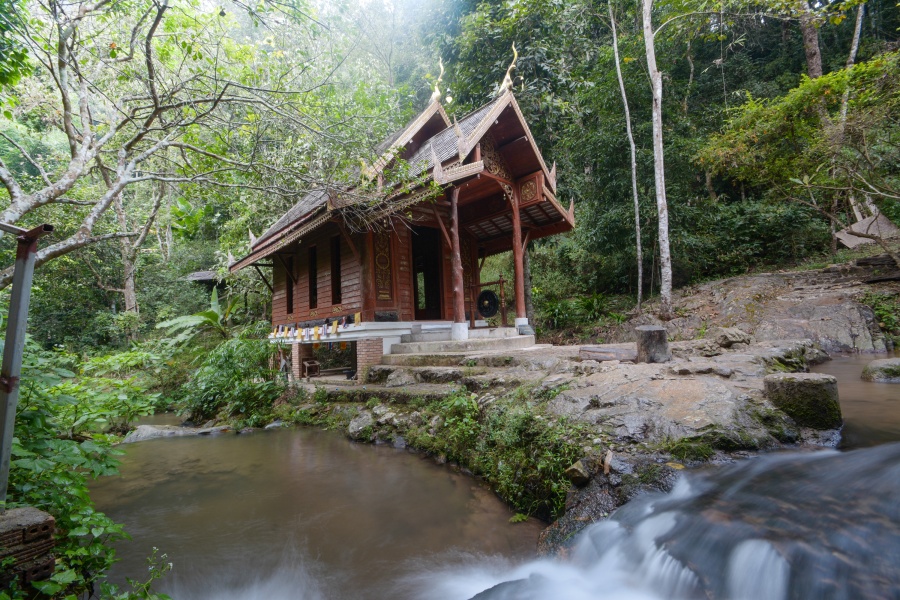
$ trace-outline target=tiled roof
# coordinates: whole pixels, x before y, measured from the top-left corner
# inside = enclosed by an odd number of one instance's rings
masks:
[[[413,174],[418,174],[433,167],[432,160],[432,147],[439,161],[443,162],[458,154],[458,145],[455,127],[451,125],[424,142],[415,154],[408,160]],[[257,239],[252,247],[257,247],[263,242],[328,202],[328,193],[322,189],[316,189],[311,191],[280,218]],[[465,137],[470,136],[502,97],[502,96],[464,116],[457,124]],[[384,141],[378,148],[388,149],[405,130],[421,116],[421,113],[406,126]]]
[[[411,168],[411,173],[417,174],[433,167],[432,158],[432,148],[439,161],[443,162],[458,154],[457,134],[453,125],[439,132],[427,141],[423,143],[416,153],[407,160]],[[458,123],[460,129],[464,136],[468,137],[476,130],[482,121],[502,97],[500,97],[464,116]]]
[[[314,189],[308,193],[281,217],[256,240],[254,246],[258,245],[294,222],[326,203],[329,197],[327,191],[322,189]]]

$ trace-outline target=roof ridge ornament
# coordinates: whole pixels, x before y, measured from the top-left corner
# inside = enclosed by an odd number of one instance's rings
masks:
[[[461,129],[454,114],[453,121],[453,126],[455,134],[457,138],[458,156],[462,162],[468,154],[470,149],[468,145],[466,137]]]
[[[513,60],[507,70],[504,78],[499,88],[498,96],[500,96],[513,88],[513,80],[511,74],[516,65],[518,54],[514,43],[512,44],[513,56]]]
[[[430,148],[431,152],[431,158],[433,166],[432,173],[432,177],[435,183],[440,184],[445,183],[444,179],[442,166],[441,162],[438,157],[432,144]]]
[[[440,73],[439,76],[435,82],[433,92],[431,96],[430,103],[440,102],[441,98],[441,92],[438,85],[442,82],[442,77],[444,73],[444,67],[442,62],[442,58],[439,58]]]

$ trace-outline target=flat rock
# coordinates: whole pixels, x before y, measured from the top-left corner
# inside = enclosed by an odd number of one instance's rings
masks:
[[[862,380],[884,383],[900,383],[900,358],[890,358],[888,359],[879,359],[871,361],[864,369],[861,376]]]
[[[226,426],[197,428],[191,427],[185,427],[170,425],[139,425],[124,438],[121,443],[130,443],[165,437],[218,434],[231,431],[230,427]]]

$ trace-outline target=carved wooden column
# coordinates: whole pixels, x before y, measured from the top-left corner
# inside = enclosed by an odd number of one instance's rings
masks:
[[[450,208],[451,226],[450,230],[451,248],[451,260],[453,303],[453,323],[451,327],[451,340],[468,340],[468,324],[465,319],[465,291],[461,253],[458,208],[459,187],[454,187],[450,194]]]
[[[520,210],[520,198],[518,185],[514,184],[511,190],[512,194],[510,199],[512,211],[513,235],[512,245],[513,249],[515,284],[515,295],[516,315],[515,324],[517,328],[528,324],[525,301],[523,245]]]

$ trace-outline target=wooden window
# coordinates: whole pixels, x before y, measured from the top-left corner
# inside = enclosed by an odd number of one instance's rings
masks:
[[[294,310],[294,294],[295,280],[294,261],[293,257],[289,257],[285,260],[286,276],[286,302],[287,314],[293,314]]]
[[[317,286],[317,250],[316,246],[313,246],[308,249],[308,271],[309,293],[309,308],[313,309],[317,308],[318,301]]]
[[[331,293],[332,305],[340,305],[342,300],[341,289],[341,269],[340,236],[335,236],[331,238],[331,254],[330,258],[331,262]]]

